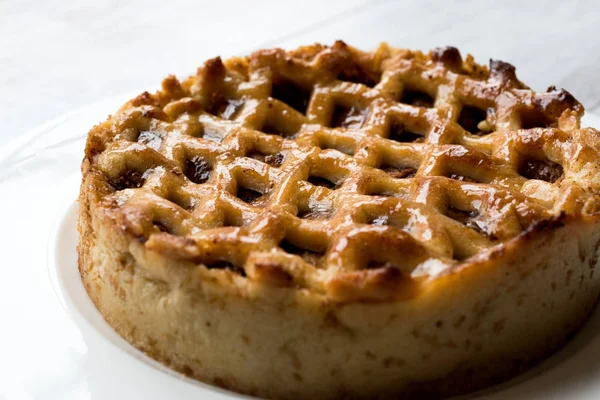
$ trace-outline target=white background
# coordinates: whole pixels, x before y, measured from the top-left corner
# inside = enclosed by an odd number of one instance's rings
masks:
[[[245,54],[255,49],[277,45],[292,46],[320,41],[327,43],[339,38],[366,50],[383,40],[400,47],[427,49],[442,45],[453,45],[473,54],[484,64],[491,57],[514,63],[521,79],[537,90],[544,90],[550,85],[566,88],[585,105],[588,111],[600,110],[600,1],[535,1],[519,0],[485,1],[412,0],[404,1],[327,0],[276,1],[272,0],[235,1],[229,0],[192,1],[92,0],[72,1],[58,0],[0,0],[0,145],[52,118],[84,105],[125,92],[154,86],[169,73],[183,75],[193,72],[205,59],[218,55]]]

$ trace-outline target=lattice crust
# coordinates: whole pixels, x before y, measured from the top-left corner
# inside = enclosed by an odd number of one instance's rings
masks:
[[[546,93],[535,93],[519,81],[511,64],[491,60],[489,70],[474,63],[470,55],[464,61],[456,48],[438,48],[429,53],[392,49],[383,43],[374,53],[361,52],[338,41],[331,47],[316,45],[288,52],[278,49],[260,51],[246,58],[210,59],[195,75],[180,82],[171,75],[156,94],[144,93],[123,106],[117,114],[91,132],[86,152],[105,208],[124,230],[144,242],[145,249],[222,274],[236,274],[266,284],[310,289],[337,299],[386,299],[408,296],[427,278],[450,270],[470,257],[483,257],[490,248],[502,245],[538,222],[561,213],[586,214],[598,212],[598,131],[579,128],[583,108],[568,92],[550,87]]]

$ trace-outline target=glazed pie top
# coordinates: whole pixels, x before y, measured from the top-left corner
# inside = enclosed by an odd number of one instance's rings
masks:
[[[247,58],[212,59],[183,82],[169,76],[156,94],[144,93],[126,104],[110,119],[92,130],[86,151],[100,203],[119,228],[143,245],[148,254],[175,260],[180,268],[198,268],[207,273],[274,286],[291,286],[327,296],[335,301],[400,299],[412,295],[431,278],[453,271],[547,220],[598,212],[599,132],[579,127],[584,108],[567,92],[550,87],[546,93],[534,93],[516,78],[514,66],[491,60],[489,69],[475,64],[469,55],[464,61],[456,48],[438,48],[427,54],[381,46],[374,52],[361,52],[338,41],[331,47],[316,45],[288,52],[279,49],[259,51]]]

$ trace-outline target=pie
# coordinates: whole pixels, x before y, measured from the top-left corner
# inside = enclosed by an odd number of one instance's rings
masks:
[[[425,53],[381,45],[373,52],[362,52],[339,41],[331,46],[313,45],[292,50],[260,50],[247,57],[210,60],[184,81],[170,75],[155,94],[143,92],[89,132],[83,161],[79,219],[79,268],[86,291],[108,323],[133,346],[189,377],[246,394],[281,399],[440,397],[473,391],[508,379],[551,354],[579,329],[595,305],[600,292],[600,274],[595,274],[600,253],[600,132],[579,126],[585,108],[565,90],[533,91],[517,79],[513,65],[492,60],[488,69],[448,46]]]

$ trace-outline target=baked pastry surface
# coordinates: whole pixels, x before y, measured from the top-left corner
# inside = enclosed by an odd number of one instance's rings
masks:
[[[374,52],[363,52],[337,41],[332,47],[317,45],[292,50],[261,50],[245,58],[213,59],[184,81],[169,76],[156,94],[142,93],[89,132],[82,169],[79,224],[79,269],[87,292],[109,324],[129,342],[156,359],[194,378],[244,393],[271,398],[395,398],[399,396],[444,396],[471,391],[510,378],[554,351],[579,328],[596,303],[600,290],[596,269],[600,252],[598,130],[579,127],[584,108],[566,91],[552,88],[536,94],[517,79],[514,66],[491,60],[489,69],[461,56],[455,48],[437,48],[427,54],[380,45]]]

